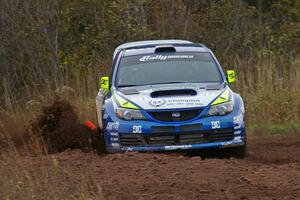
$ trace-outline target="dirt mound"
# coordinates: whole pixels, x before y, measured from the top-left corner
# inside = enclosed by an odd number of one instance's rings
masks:
[[[277,135],[253,138],[249,138],[249,155],[244,159],[219,159],[214,157],[203,159],[197,156],[190,157],[180,153],[169,154],[147,153],[135,153],[111,154],[100,158],[94,155],[70,151],[55,155],[55,157],[62,166],[72,166],[72,169],[67,169],[77,177],[84,171],[92,171],[93,177],[93,182],[97,185],[101,185],[104,198],[109,199],[300,199],[300,163],[298,160],[300,157],[300,142],[299,135],[289,135],[285,136]]]
[[[20,166],[26,168],[28,173],[18,175],[27,177],[30,172],[32,177],[30,184],[33,180],[39,183],[34,186],[36,199],[54,199],[54,196],[46,196],[49,185],[54,185],[51,189],[56,187],[58,191],[65,190],[55,199],[71,199],[76,195],[80,197],[84,194],[86,199],[195,199],[289,199],[300,199],[300,164],[298,160],[300,155],[299,135],[273,136],[249,137],[249,155],[244,159],[219,159],[214,157],[203,159],[198,156],[187,156],[181,153],[141,153],[131,152],[101,156],[76,150],[66,151],[49,156],[38,157],[34,156],[21,158],[18,163],[19,167],[7,167],[15,165],[13,160],[10,164],[0,162],[0,170],[20,169]],[[43,176],[45,169],[52,170],[54,161],[57,170],[61,169],[60,173],[55,172],[50,176]],[[0,185],[2,180],[5,186],[12,182],[13,178],[0,177]],[[23,186],[18,190],[20,194],[31,191],[30,187]],[[0,191],[2,195],[14,187],[0,187]],[[38,171],[42,165],[42,170]],[[12,173],[14,178],[16,173]]]
[[[9,144],[5,134],[3,126],[0,120],[0,155],[4,152],[8,151]]]
[[[4,136],[5,135],[1,133],[1,129],[0,131],[0,155],[3,151],[4,152],[8,150],[8,145],[9,147],[7,140]]]
[[[55,153],[64,151],[67,149],[80,149],[85,151],[89,151],[93,149],[99,149],[99,143],[97,139],[96,133],[91,131],[82,124],[80,124],[73,107],[67,102],[62,100],[57,100],[51,105],[43,108],[42,113],[39,117],[31,122],[27,130],[27,134],[25,134],[29,136],[31,142],[31,146],[37,147],[38,146],[47,148],[45,150],[49,153]]]
[[[297,135],[282,135],[266,136],[254,137],[249,140],[249,146],[247,159],[251,162],[256,162],[266,164],[270,164],[279,165],[291,163],[300,162],[300,135],[296,134]]]

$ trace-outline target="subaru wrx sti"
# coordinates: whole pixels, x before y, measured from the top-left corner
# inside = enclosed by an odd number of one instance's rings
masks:
[[[128,43],[118,46],[113,55],[113,64],[110,76],[101,77],[101,88],[96,98],[97,114],[98,123],[108,152],[135,151],[162,151],[231,148],[241,155],[245,155],[246,143],[246,134],[244,118],[245,111],[242,97],[230,89],[229,84],[235,82],[236,78],[234,70],[228,70],[225,75],[221,66],[211,50],[204,45],[182,40],[155,40]]]

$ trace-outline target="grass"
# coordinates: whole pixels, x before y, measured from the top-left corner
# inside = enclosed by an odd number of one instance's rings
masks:
[[[11,154],[5,159],[0,159],[0,172],[1,176],[0,183],[0,199],[55,199],[72,199],[76,200],[95,199],[104,199],[101,186],[96,184],[93,180],[93,176],[87,171],[85,171],[79,167],[77,172],[72,171],[66,166],[61,166],[59,162],[55,157],[51,156],[25,157]]]
[[[300,122],[294,121],[290,121],[292,122],[288,122],[280,124],[271,123],[267,124],[251,124],[248,126],[247,127],[247,132],[250,136],[253,135],[257,136],[261,135],[265,135],[284,134],[291,134],[300,133]]]
[[[73,90],[68,90],[64,91],[62,85],[58,90],[51,85],[45,87],[45,90],[38,90],[32,88],[33,94],[23,98],[29,101],[20,100],[13,94],[8,93],[6,99],[10,106],[0,109],[0,135],[7,145],[8,154],[2,152],[2,160],[0,154],[0,190],[1,198],[6,199],[93,199],[96,197],[103,200],[102,190],[101,186],[95,184],[92,176],[89,172],[83,171],[79,168],[80,174],[75,174],[69,170],[68,166],[61,166],[59,161],[54,157],[40,154],[33,158],[27,158],[19,155],[15,147],[22,143],[22,134],[28,121],[38,115],[42,106],[47,104],[57,97],[67,99],[75,108],[81,122],[83,122],[88,119],[96,122],[95,115],[96,111],[95,106],[95,97],[97,93],[99,76],[108,74],[108,68],[102,68],[92,67],[85,70],[84,74],[77,70],[70,74],[66,83]],[[236,68],[238,76],[238,82],[230,86],[233,90],[241,94],[245,102],[247,117],[248,135],[260,135],[300,133],[300,63],[293,63],[290,68],[281,69],[276,62],[276,58],[263,58],[255,62],[251,61],[246,61],[239,58],[235,58]],[[39,162],[35,162],[31,159],[39,159]],[[41,163],[35,167],[35,163]]]
[[[299,126],[291,125],[300,120],[300,65],[299,61],[293,63],[289,66],[279,64],[278,59],[274,56],[270,56],[266,57],[258,56],[257,60],[245,59],[237,57],[233,58],[238,77],[237,82],[230,86],[235,92],[240,93],[243,98],[245,103],[247,122],[250,133],[266,131],[266,134],[270,133],[286,133],[294,130],[298,132]],[[19,136],[27,122],[38,114],[42,106],[48,104],[58,97],[68,100],[75,108],[80,120],[83,122],[88,119],[96,122],[95,116],[96,112],[95,105],[95,98],[97,94],[99,86],[99,77],[110,73],[108,67],[91,66],[87,68],[70,71],[64,76],[66,87],[62,85],[58,88],[53,86],[61,84],[48,82],[50,83],[42,91],[32,87],[32,94],[20,99],[15,95],[8,92],[5,98],[9,104],[0,111],[0,121],[4,127],[6,137],[13,138]],[[99,66],[110,66],[110,60],[102,60]]]

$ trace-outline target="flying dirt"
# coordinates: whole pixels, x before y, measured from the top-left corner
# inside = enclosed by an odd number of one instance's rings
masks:
[[[52,105],[45,107],[40,117],[32,121],[27,132],[36,136],[40,135],[46,147],[47,153],[38,157],[32,154],[25,154],[19,157],[17,162],[7,159],[0,159],[0,170],[4,177],[0,182],[3,186],[0,190],[0,194],[12,195],[7,192],[7,183],[2,182],[9,170],[16,168],[26,170],[26,177],[30,176],[30,182],[22,181],[23,186],[18,188],[19,194],[25,195],[31,183],[35,181],[39,183],[34,190],[35,199],[49,199],[53,197],[45,195],[45,192],[38,192],[52,185],[52,188],[58,187],[61,193],[59,198],[78,198],[82,196],[80,189],[85,191],[85,199],[300,199],[300,139],[299,134],[250,137],[247,156],[243,159],[229,158],[216,158],[220,153],[208,152],[191,155],[187,152],[163,153],[138,153],[96,154],[94,149],[101,148],[101,144],[95,145],[95,134],[87,129],[84,125],[80,124],[71,106],[67,102],[57,101]],[[45,177],[44,172],[53,170],[53,163],[57,166],[54,175]],[[46,179],[38,179],[42,176]],[[79,187],[80,183],[84,185]]]
[[[52,105],[44,107],[40,116],[30,122],[30,123],[25,134],[27,143],[30,147],[37,148],[36,146],[42,147],[46,152],[51,154],[64,151],[68,149],[80,149],[84,151],[90,151],[93,149],[99,152],[101,148],[99,141],[95,132],[90,130],[89,128],[82,124],[80,124],[73,107],[68,102],[61,100],[56,100]]]

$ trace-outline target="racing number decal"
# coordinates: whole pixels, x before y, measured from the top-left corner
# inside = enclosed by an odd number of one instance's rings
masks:
[[[138,125],[139,126],[133,126],[133,131],[131,132],[136,133],[142,133],[142,126]]]
[[[220,128],[220,121],[211,121],[211,123],[212,129],[216,129]]]

